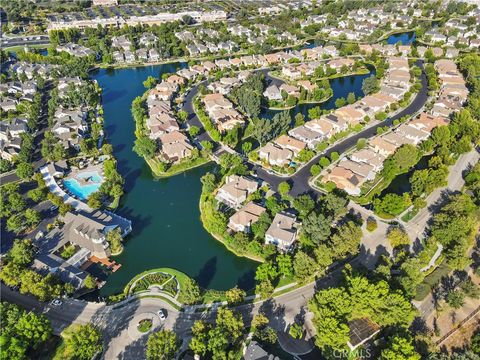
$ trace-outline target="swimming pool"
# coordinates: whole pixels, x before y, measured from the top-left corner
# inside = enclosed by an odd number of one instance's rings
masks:
[[[85,200],[93,193],[97,191],[103,182],[103,178],[95,170],[90,172],[83,172],[76,174],[73,178],[65,179],[63,182],[68,191],[80,199]]]

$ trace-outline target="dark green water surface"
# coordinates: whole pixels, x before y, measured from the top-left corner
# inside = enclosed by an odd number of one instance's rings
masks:
[[[253,279],[256,263],[247,259],[236,257],[208,234],[202,227],[198,206],[201,189],[200,177],[214,166],[207,165],[168,179],[156,180],[152,175],[146,162],[132,151],[134,140],[134,123],[130,110],[133,99],[145,91],[142,82],[150,75],[158,77],[161,73],[174,71],[184,64],[169,64],[156,66],[109,70],[102,69],[93,73],[93,78],[98,81],[103,90],[103,100],[106,134],[114,149],[114,154],[118,161],[118,170],[125,179],[125,193],[117,213],[132,220],[133,232],[128,236],[124,252],[114,259],[123,265],[119,270],[108,277],[106,285],[100,290],[100,295],[105,296],[121,291],[128,281],[137,274],[146,270],[159,267],[171,267],[182,271],[193,277],[205,288],[228,289],[237,284],[245,289],[253,288]]]
[[[246,290],[254,287],[254,274],[257,263],[244,258],[240,258],[231,253],[220,243],[211,237],[202,227],[198,206],[201,189],[200,177],[210,170],[214,169],[214,165],[207,165],[168,179],[157,180],[152,175],[147,163],[132,151],[135,126],[130,110],[133,99],[144,92],[143,81],[149,76],[159,77],[166,72],[173,72],[181,67],[185,67],[186,63],[171,64],[111,70],[99,69],[92,74],[103,90],[103,102],[106,134],[114,149],[114,154],[118,162],[118,170],[125,179],[125,192],[117,213],[132,220],[133,232],[128,236],[123,253],[114,260],[122,264],[121,269],[108,276],[107,282],[100,292],[101,297],[120,292],[131,278],[143,271],[160,267],[171,267],[184,272],[196,279],[202,287],[224,290],[237,285]],[[336,99],[354,92],[357,97],[364,96],[361,87],[363,79],[371,75],[374,71],[370,74],[349,76],[332,80],[331,84],[334,96],[321,107],[327,109],[332,108]],[[300,106],[292,112],[302,111],[306,113],[311,104]]]

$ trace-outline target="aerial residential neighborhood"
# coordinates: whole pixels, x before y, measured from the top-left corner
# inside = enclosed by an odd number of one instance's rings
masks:
[[[0,359],[145,359],[149,360],[196,359],[389,359],[480,359],[480,4],[474,0],[265,0],[147,1],[125,0],[50,1],[13,0],[0,4],[0,115],[0,321]]]

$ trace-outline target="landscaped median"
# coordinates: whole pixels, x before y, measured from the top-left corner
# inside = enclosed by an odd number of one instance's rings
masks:
[[[185,274],[177,270],[169,268],[158,268],[143,272],[137,275],[125,286],[124,291],[125,294],[133,294],[142,291],[147,290],[149,286],[156,285],[161,287],[167,283],[173,282],[176,286],[169,286],[162,290],[172,297],[179,295],[178,290],[180,290],[189,277]]]

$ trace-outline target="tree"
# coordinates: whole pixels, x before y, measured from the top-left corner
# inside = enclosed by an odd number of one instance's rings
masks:
[[[179,110],[181,111],[178,111],[177,116],[181,122],[185,122],[188,118],[189,115],[187,111],[183,110]]]
[[[19,178],[23,180],[27,180],[31,178],[32,177],[34,172],[33,167],[30,163],[24,162],[22,162],[17,165],[16,174]]]
[[[314,212],[310,212],[305,218],[302,225],[302,235],[300,239],[305,245],[314,246],[319,244],[330,236],[332,219],[328,217],[326,217],[321,213],[318,214]]]
[[[361,138],[357,140],[356,148],[357,150],[361,150],[365,148],[367,144],[365,138]]]
[[[258,119],[254,121],[253,125],[252,136],[262,145],[274,138],[278,137],[281,133],[285,133],[290,127],[291,121],[291,117],[289,111],[284,111],[278,113],[274,115],[272,119]]]
[[[20,276],[24,268],[21,266],[12,262],[7,263],[7,264],[2,266],[0,273],[0,279],[8,286],[16,286],[20,284]]]
[[[448,203],[441,208],[433,217],[433,223],[431,227],[432,234],[444,247],[444,252],[448,265],[456,269],[463,269],[470,260],[466,254],[473,241],[476,227],[478,226],[478,221],[474,216],[476,205],[468,195],[462,194],[460,195],[453,195],[448,199]]]
[[[91,360],[95,354],[100,353],[103,349],[101,332],[90,323],[83,325],[73,325],[65,330],[63,334],[65,345],[64,358],[69,359]]]
[[[204,140],[200,142],[200,144],[202,148],[207,154],[211,154],[213,149],[213,145],[212,142],[205,140]]]
[[[199,300],[200,298],[200,289],[198,285],[194,280],[190,278],[186,278],[186,279],[183,283],[180,289],[180,301],[181,301],[185,304],[193,304]]]
[[[335,107],[338,108],[342,107],[346,105],[346,99],[344,97],[340,97],[335,100]]]
[[[266,262],[259,265],[256,270],[255,279],[260,282],[263,281],[268,280],[272,280],[276,277],[278,273],[277,269],[273,264],[269,262]]]
[[[339,155],[337,151],[336,153],[335,151],[331,153],[330,156],[332,162],[333,162],[339,159]]]
[[[318,106],[316,107],[315,107],[308,109],[308,117],[311,119],[315,119],[319,118],[322,114],[322,109]]]
[[[451,141],[451,134],[448,126],[438,126],[432,130],[432,133],[431,138],[436,146],[449,145]]]
[[[257,222],[256,222],[251,225],[251,229],[253,234],[256,239],[264,239],[266,231],[267,231],[272,221],[267,212],[263,212],[260,216]]]
[[[266,299],[270,297],[273,293],[274,292],[274,288],[270,280],[265,280],[256,285],[255,292],[255,294],[259,295],[261,299]]]
[[[112,145],[108,143],[104,143],[102,146],[101,150],[104,155],[111,155],[113,152],[113,147]]]
[[[305,123],[305,119],[303,114],[300,112],[296,114],[294,120],[295,118],[295,126],[297,127],[303,125]]]
[[[46,193],[45,188],[41,188],[39,187],[28,191],[27,196],[35,202],[37,202],[37,203],[45,199],[46,197]]]
[[[221,166],[223,174],[245,174],[247,170],[240,155],[236,153],[234,154],[229,153],[225,153],[220,156],[219,162],[220,168]]]
[[[84,286],[88,289],[94,289],[96,286],[96,281],[94,277],[90,275],[89,275],[85,278],[84,282]]]
[[[237,287],[234,287],[234,288],[227,290],[225,295],[226,295],[227,302],[230,304],[234,304],[239,303],[243,301],[246,295],[245,291]]]
[[[189,348],[196,354],[201,355],[199,356],[204,356],[207,351],[208,343],[208,334],[211,328],[209,324],[199,320],[197,320],[192,327],[192,338],[189,344]]]
[[[312,176],[316,176],[319,175],[322,169],[319,164],[315,164],[311,166],[310,171],[310,172]]]
[[[293,204],[294,208],[298,211],[301,217],[305,216],[313,210],[315,206],[315,202],[314,201],[309,195],[305,194],[297,197],[293,200]]]
[[[209,194],[213,192],[216,187],[216,183],[215,176],[213,173],[208,172],[201,178],[202,188],[202,193],[207,194]]]
[[[200,132],[200,128],[196,126],[191,126],[189,129],[189,135],[193,138],[195,138],[199,133]]]
[[[315,260],[308,255],[302,251],[298,251],[295,255],[293,264],[294,270],[295,278],[300,281],[304,281],[305,280],[314,274],[317,268]]]
[[[289,184],[285,181],[282,181],[278,186],[278,191],[280,195],[284,198],[287,196],[291,189]]]
[[[144,157],[148,159],[153,157],[156,151],[157,147],[155,141],[151,139],[146,136],[143,135],[141,136],[135,140],[135,143],[133,149],[138,155]]]
[[[289,331],[289,335],[295,339],[301,339],[303,335],[303,329],[302,325],[298,324],[299,323],[295,323],[291,325]]]
[[[152,76],[148,76],[146,80],[143,83],[144,87],[147,89],[152,89],[157,83],[157,79]]]
[[[412,337],[408,336],[393,335],[387,343],[388,347],[382,350],[380,357],[381,360],[420,360],[421,356],[416,352],[414,347],[412,343]]]
[[[52,330],[49,320],[43,314],[39,315],[33,312],[27,312],[19,306],[4,301],[0,303],[0,319],[2,326],[0,338],[1,338],[1,357],[7,359],[22,359],[27,358],[26,352],[37,349],[45,342],[51,338]]]
[[[347,265],[344,271],[345,285],[337,287],[332,287],[317,291],[309,304],[309,310],[314,313],[313,323],[317,331],[316,344],[320,349],[335,348],[343,348],[349,339],[349,331],[348,322],[354,319],[367,317],[380,326],[408,326],[413,321],[415,313],[409,301],[398,291],[391,290],[388,284],[384,281],[372,282],[363,275],[352,273],[351,267]]]
[[[46,275],[44,277],[38,273],[32,270],[27,269],[21,272],[20,277],[20,293],[25,294],[29,293],[37,297],[41,301],[46,301],[54,297],[60,296],[62,292],[61,284],[58,284],[58,279],[51,274]]]
[[[224,143],[232,148],[235,148],[240,138],[240,128],[239,126],[235,126],[235,127],[227,131],[222,140],[223,140]]]
[[[212,359],[225,359],[231,357],[226,354],[230,343],[234,347],[238,345],[242,335],[242,331],[244,327],[244,324],[240,313],[235,312],[227,308],[220,308],[217,313],[215,325],[209,332],[208,348],[212,353]]]
[[[25,212],[25,220],[27,225],[31,227],[35,226],[41,221],[41,217],[39,212],[33,209],[26,209]]]
[[[8,261],[16,264],[21,266],[25,266],[29,264],[33,261],[33,248],[31,240],[27,239],[21,240],[16,239],[11,249],[8,251],[7,256]]]
[[[20,318],[16,324],[15,323],[16,336],[27,340],[30,345],[34,348],[38,348],[38,346],[46,341],[51,337],[52,333],[52,328],[48,319],[43,315],[38,315],[33,312],[25,312]]]
[[[392,247],[395,248],[402,247],[410,245],[410,240],[407,233],[402,229],[399,227],[394,227],[388,232],[387,237]]]
[[[352,92],[350,92],[347,97],[347,103],[350,104],[351,104],[355,103],[356,99],[355,94]]]
[[[330,165],[330,161],[327,157],[323,156],[324,157],[321,157],[319,161],[319,165],[323,168],[325,168],[329,166]]]
[[[378,91],[379,85],[379,81],[375,75],[371,75],[370,77],[364,79],[362,83],[362,90],[365,95],[368,95],[374,92]]]
[[[293,268],[292,259],[290,255],[286,254],[281,254],[277,256],[276,260],[278,268],[278,273],[284,277],[289,277],[293,276]]]
[[[247,141],[242,144],[242,150],[244,154],[248,154],[252,149],[253,146],[251,142]]]
[[[411,204],[411,200],[407,192],[402,196],[392,193],[388,193],[381,199],[376,198],[373,202],[374,208],[377,213],[383,213],[391,215],[396,216],[400,214]]]
[[[448,304],[453,308],[455,309],[459,309],[464,305],[465,301],[465,296],[463,292],[459,290],[453,290],[448,294],[446,299]]]
[[[179,349],[179,340],[177,336],[173,331],[169,330],[161,330],[151,334],[148,339],[147,343],[147,347],[146,354],[148,360],[167,360],[174,359],[176,353]]]
[[[333,256],[337,259],[345,257],[346,255],[357,254],[360,243],[363,234],[360,226],[356,225],[353,221],[349,221],[337,228],[337,232],[331,236],[330,241]]]
[[[6,226],[8,231],[11,231],[16,233],[17,234],[23,229],[25,225],[24,222],[24,217],[20,214],[14,214],[8,218]]]
[[[87,202],[88,206],[93,209],[98,209],[102,207],[102,194],[98,191],[93,193],[88,197]]]

